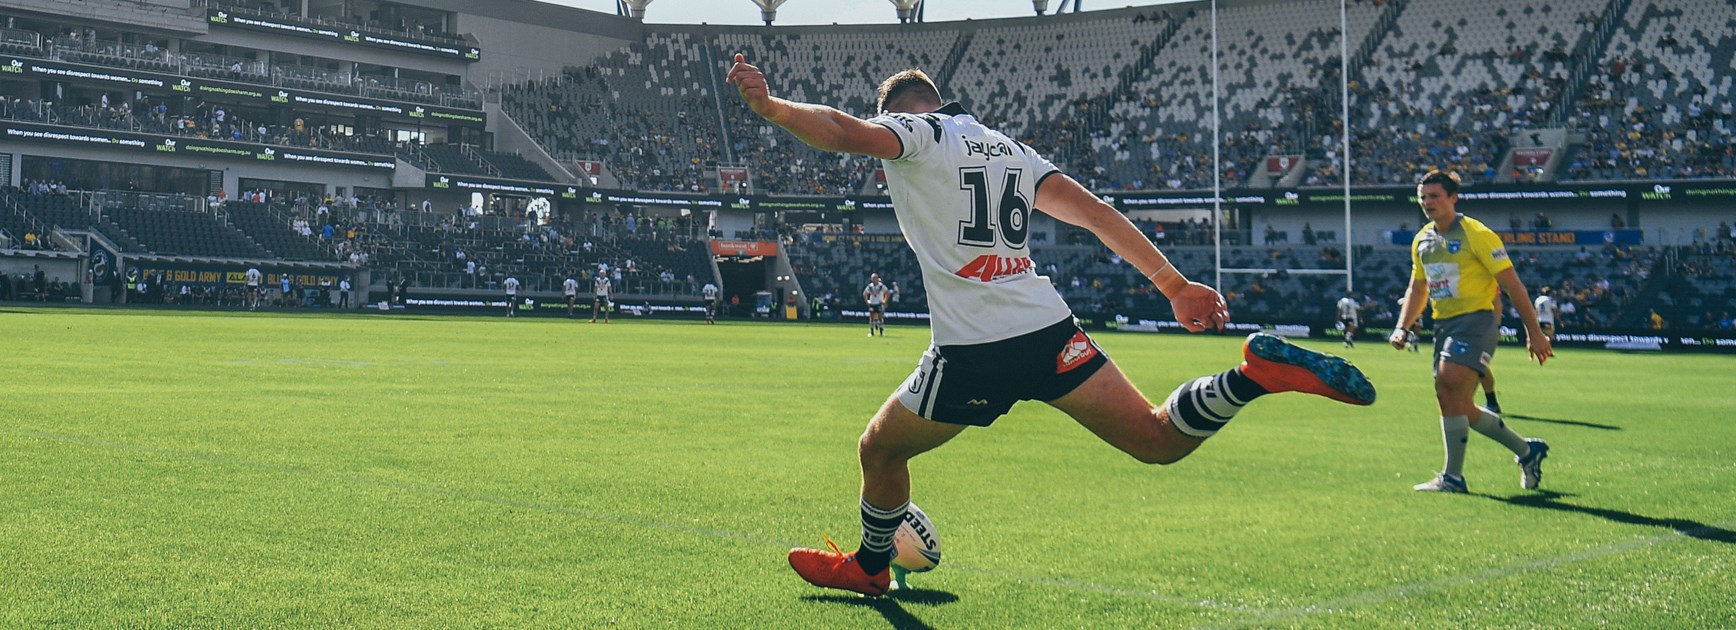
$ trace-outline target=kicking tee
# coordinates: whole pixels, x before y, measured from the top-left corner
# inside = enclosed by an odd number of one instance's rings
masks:
[[[900,229],[920,264],[931,315],[932,340],[935,345],[979,344],[1011,338],[1042,329],[1071,316],[1070,310],[1046,277],[1038,275],[1029,254],[1029,229],[1036,189],[1044,178],[1059,172],[1054,165],[1027,146],[981,124],[956,102],[925,114],[888,113],[869,120],[894,132],[902,146],[897,158],[882,161]]]

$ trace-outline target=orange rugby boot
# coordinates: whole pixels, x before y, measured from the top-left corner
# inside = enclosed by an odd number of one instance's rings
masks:
[[[1333,355],[1313,351],[1292,344],[1282,337],[1265,333],[1253,333],[1247,339],[1243,347],[1245,360],[1241,367],[1242,373],[1271,393],[1292,392],[1311,393],[1354,405],[1371,405],[1376,397],[1375,388],[1362,372],[1349,361]]]
[[[890,589],[891,580],[889,567],[874,575],[867,575],[856,561],[855,552],[842,553],[830,538],[826,536],[825,541],[831,551],[802,548],[791,549],[787,558],[791,566],[803,579],[816,586],[853,591],[868,596],[884,596]]]

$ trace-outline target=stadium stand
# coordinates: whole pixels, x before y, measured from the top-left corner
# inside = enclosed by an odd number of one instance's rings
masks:
[[[220,222],[209,212],[164,206],[152,207],[119,206],[104,209],[104,215],[128,235],[147,247],[148,252],[163,255],[207,256],[214,257],[264,259],[272,257],[267,251],[238,230]]]
[[[715,180],[704,173],[718,161],[717,103],[711,86],[716,79],[707,48],[696,38],[686,34],[650,32],[644,40],[602,58],[592,68],[569,68],[557,77],[512,86],[502,91],[503,109],[526,127],[552,155],[568,158],[605,159],[625,185],[642,190],[685,191],[714,189]]]
[[[1576,122],[1585,128],[1586,140],[1569,158],[1566,180],[1619,180],[1723,178],[1736,177],[1736,152],[1733,147],[1732,95],[1736,92],[1729,61],[1736,57],[1736,39],[1731,26],[1736,23],[1736,6],[1717,0],[1684,0],[1664,2],[1633,2],[1621,19],[1575,110]]]
[[[499,86],[500,108],[556,159],[600,159],[624,187],[648,191],[714,191],[719,167],[748,167],[754,193],[842,195],[872,190],[875,160],[819,153],[752,115],[720,77],[732,52],[742,52],[773,75],[777,94],[870,116],[879,79],[905,67],[923,68],[986,121],[1031,144],[1098,191],[1200,189],[1260,185],[1253,175],[1266,155],[1305,155],[1314,165],[1303,185],[1335,185],[1340,172],[1340,42],[1349,44],[1355,184],[1409,185],[1427,167],[1454,166],[1474,185],[1495,180],[1511,135],[1554,125],[1570,130],[1561,178],[1569,181],[1728,178],[1736,176],[1731,127],[1736,7],[1725,0],[1519,0],[1502,4],[1351,1],[1342,35],[1334,0],[1222,5],[1217,16],[1222,129],[1212,120],[1213,15],[1202,4],[1126,9],[1029,19],[842,28],[644,27],[629,44],[552,76]],[[320,215],[308,204],[229,201],[221,212],[93,203],[89,194],[8,190],[0,227],[9,235],[49,226],[97,229],[129,252],[355,262],[423,287],[494,289],[511,272],[531,291],[555,290],[567,274],[619,269],[621,294],[692,296],[714,273],[698,226],[587,207],[593,217],[561,216],[548,226],[517,216],[469,216],[334,206]],[[28,123],[166,134],[394,156],[429,171],[549,182],[552,174],[518,154],[489,150],[481,136],[431,138],[298,107],[287,116],[223,104],[84,89],[50,100],[43,91],[12,90],[0,98],[0,118]],[[0,50],[21,56],[414,102],[483,107],[461,75],[393,77],[392,68],[213,43],[172,47],[127,29],[81,30],[33,18],[28,28],[0,28]],[[1523,278],[1573,304],[1572,324],[1631,326],[1654,308],[1687,325],[1713,325],[1731,299],[1727,253],[1608,247],[1589,251],[1540,246],[1513,249]],[[900,304],[919,309],[925,294],[912,254],[890,234],[802,233],[784,241],[805,292],[853,306],[870,271],[900,283]],[[1168,306],[1135,271],[1078,231],[1065,228],[1032,248],[1059,290],[1080,310],[1164,314]],[[1238,316],[1328,319],[1341,276],[1275,272],[1226,276],[1224,290]],[[1410,263],[1397,246],[1356,249],[1355,274],[1374,323],[1392,312]],[[1222,265],[1243,268],[1323,269],[1341,266],[1329,250],[1277,242],[1257,248],[1231,237]],[[464,41],[401,15],[306,17],[275,2],[223,2],[238,11]],[[1168,222],[1165,248],[1189,276],[1213,276],[1210,234],[1192,224]],[[1222,168],[1213,169],[1212,136],[1222,139]]]
[[[784,244],[804,293],[835,308],[861,309],[864,305],[861,295],[870,275],[878,273],[888,285],[898,287],[893,309],[926,311],[926,294],[918,263],[910,247],[901,240],[888,241],[884,239],[861,238],[856,235],[813,233],[799,235]]]
[[[727,60],[739,51],[780,79],[779,92],[789,98],[823,102],[864,118],[876,114],[874,98],[879,82],[894,72],[914,68],[937,75],[958,35],[951,30],[925,30],[906,32],[810,33],[723,33],[712,44],[718,58]],[[720,99],[735,163],[750,166],[762,192],[809,194],[854,194],[860,192],[877,164],[869,158],[823,154],[804,145],[752,114],[731,91]]]
[[[267,203],[240,201],[230,201],[224,204],[226,215],[231,224],[267,250],[273,258],[310,261],[331,261],[339,258],[329,243],[322,243],[309,224],[307,234],[303,234],[295,228],[297,220],[307,226],[306,219],[288,219],[292,212],[287,204],[272,205]]]

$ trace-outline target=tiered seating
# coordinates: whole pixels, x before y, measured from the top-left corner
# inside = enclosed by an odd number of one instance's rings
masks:
[[[974,34],[949,87],[984,122],[1028,143],[1089,184],[1102,188],[1117,188],[1123,173],[1109,172],[1116,158],[1127,159],[1110,148],[1101,156],[1099,147],[1119,144],[1127,130],[1113,124],[1120,118],[1113,105],[1131,98],[1121,82],[1136,75],[1146,50],[1172,24],[1168,14],[1154,11],[1152,19],[1115,18],[1087,26],[1083,23],[1024,22],[1016,25],[984,29]],[[1137,167],[1125,170],[1142,174]]]
[[[295,260],[326,261],[336,260],[336,256],[330,248],[320,243],[317,236],[304,236],[298,233],[265,203],[232,201],[226,204],[229,219],[234,226],[265,248],[276,258]]]
[[[1674,328],[1710,329],[1723,326],[1736,310],[1736,252],[1732,252],[1727,240],[1720,249],[1707,245],[1697,252],[1684,257],[1675,271],[1677,276],[1666,294],[1659,301],[1659,311],[1675,314]]]
[[[847,32],[820,34],[788,34],[728,33],[717,36],[716,47],[723,57],[740,51],[777,81],[778,94],[793,99],[825,103],[861,117],[875,116],[876,89],[884,78],[903,69],[920,68],[936,78],[957,35],[955,31],[927,30],[911,32]],[[827,155],[806,146],[752,114],[739,99],[730,94],[721,99],[737,162],[751,166],[761,192],[808,194],[853,194],[859,191],[878,164],[869,158]],[[943,96],[956,97],[943,87]]]
[[[553,181],[553,177],[539,165],[517,154],[478,150],[484,159],[498,169],[502,177],[542,181]]]
[[[1736,177],[1736,156],[1729,148],[1734,144],[1732,106],[1736,78],[1727,72],[1730,59],[1736,58],[1736,6],[1720,0],[1634,1],[1620,21],[1576,112],[1577,123],[1586,129],[1587,142],[1573,156],[1563,174],[1565,180]]]
[[[1392,31],[1386,34],[1364,75],[1352,114],[1358,131],[1352,153],[1360,156],[1351,179],[1360,184],[1408,184],[1433,167],[1451,167],[1465,175],[1468,182],[1493,180],[1511,129],[1539,126],[1549,121],[1554,100],[1565,85],[1575,54],[1583,54],[1592,36],[1592,24],[1575,18],[1604,8],[1602,0],[1522,0],[1481,9],[1448,3],[1410,2]]]
[[[608,84],[593,66],[569,68],[559,77],[506,86],[501,93],[501,108],[526,130],[550,154],[563,159],[575,159],[607,155],[614,140],[611,133]]]
[[[235,228],[220,223],[210,214],[179,209],[160,209],[129,207],[117,207],[106,211],[106,216],[127,233],[149,249],[150,253],[165,255],[185,255],[242,258],[269,258],[270,254]]]
[[[590,276],[602,263],[617,269],[632,259],[635,269],[624,272],[614,287],[618,295],[673,295],[693,298],[711,274],[707,244],[671,234],[633,236],[610,226],[594,237],[576,237],[576,227],[563,223],[546,226],[529,226],[522,222],[495,217],[445,217],[437,224],[391,226],[373,223],[367,232],[389,242],[370,250],[396,252],[373,260],[374,269],[390,269],[389,275],[413,278],[417,286],[456,289],[498,289],[508,275],[518,278],[524,291],[558,291],[567,276],[579,279],[588,291]],[[659,276],[669,270],[680,282],[664,283]],[[478,268],[474,278],[466,272],[466,262],[475,262]],[[685,282],[690,275],[696,282]]]
[[[899,288],[895,310],[927,311],[926,294],[918,263],[909,246],[901,241],[880,243],[875,239],[856,238],[852,235],[802,235],[786,246],[797,280],[809,297],[831,297],[827,302],[838,307],[859,309],[865,307],[861,295],[872,274],[878,274],[887,285]]]
[[[1339,64],[1338,10],[1336,2],[1312,1],[1231,7],[1219,11],[1220,85],[1224,95],[1219,108],[1225,127],[1220,139],[1225,187],[1243,184],[1260,158],[1274,153],[1303,153],[1313,139],[1331,129],[1319,116],[1325,103],[1338,100],[1321,86],[1336,77]],[[1178,18],[1161,15],[1149,22],[1160,28],[1179,18],[1175,35],[1141,71],[1126,98],[1111,102],[1109,119],[1118,121],[1093,144],[1108,171],[1103,186],[1135,189],[1204,188],[1212,187],[1212,42],[1210,13],[1202,11]],[[1365,39],[1383,8],[1372,3],[1354,3],[1348,8],[1352,45]]]
[[[88,200],[82,192],[67,195],[49,194],[38,195],[16,189],[7,189],[0,193],[5,199],[4,203],[8,205],[15,204],[26,212],[31,218],[45,226],[67,229],[84,229],[94,224],[94,218],[88,209]]]

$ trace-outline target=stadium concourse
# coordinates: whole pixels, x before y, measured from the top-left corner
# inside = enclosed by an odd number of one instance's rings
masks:
[[[749,302],[759,290],[789,289],[809,318],[852,310],[871,271],[899,284],[897,310],[921,315],[925,292],[888,209],[819,207],[886,192],[875,160],[822,154],[763,124],[720,79],[727,57],[739,51],[768,71],[777,94],[868,116],[879,79],[905,67],[927,68],[947,95],[1036,149],[1104,196],[1162,201],[1124,208],[1191,275],[1218,280],[1239,320],[1329,322],[1348,267],[1371,324],[1389,322],[1409,268],[1404,242],[1421,218],[1405,192],[1423,170],[1440,167],[1461,171],[1471,191],[1501,190],[1512,196],[1467,201],[1464,210],[1510,236],[1523,279],[1552,287],[1567,310],[1562,329],[1640,329],[1654,324],[1691,331],[1728,328],[1735,297],[1727,181],[1736,179],[1732,110],[1735,6],[1721,0],[1516,0],[1492,9],[1478,2],[1347,1],[1322,1],[1187,3],[1015,19],[784,28],[652,24],[574,9],[366,0],[341,13],[277,2],[200,0],[174,10],[65,14],[39,7],[5,11],[0,46],[16,70],[0,94],[0,145],[8,186],[0,205],[7,297],[108,299],[80,284],[120,285],[130,301],[235,303],[235,293],[184,272],[262,266],[322,302],[341,278],[354,278],[371,303],[432,294],[487,303],[510,275],[539,300],[558,295],[563,280],[610,273],[620,302],[694,303],[708,281]],[[1168,307],[1135,272],[1071,227],[1040,219],[1033,227],[1033,258],[1079,312],[1163,320]],[[789,275],[782,285],[729,277],[721,240],[775,244],[766,278]],[[801,210],[730,207],[731,195],[822,199]],[[105,281],[88,279],[96,251],[143,266],[136,280],[114,265]],[[1354,209],[1329,201],[1343,187],[1347,127]],[[1235,191],[1212,228],[1213,188]],[[329,26],[355,29],[356,38],[318,39]],[[1567,194],[1534,204],[1528,189]],[[684,193],[647,204],[633,194]]]

